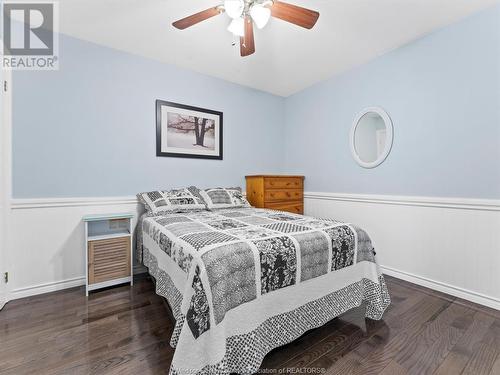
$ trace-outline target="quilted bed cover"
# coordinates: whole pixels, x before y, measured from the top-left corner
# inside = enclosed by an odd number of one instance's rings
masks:
[[[271,350],[294,340],[308,330],[318,327],[348,310],[366,303],[366,317],[379,320],[390,302],[386,284],[375,259],[375,254],[369,237],[363,230],[353,225],[333,220],[320,219],[272,210],[252,208],[239,208],[167,214],[145,217],[140,220],[139,255],[157,282],[157,293],[169,300],[176,322],[170,345],[176,348],[170,370],[170,374],[226,374],[233,373],[250,374],[258,371],[264,357]]]

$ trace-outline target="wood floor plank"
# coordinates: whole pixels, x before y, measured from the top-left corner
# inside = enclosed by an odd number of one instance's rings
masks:
[[[491,374],[500,374],[500,353],[499,353],[493,365],[491,370]]]
[[[437,314],[441,312],[450,305],[449,301],[431,297],[429,299],[425,299],[405,316],[401,316],[395,321],[396,323],[391,329],[389,338],[381,343],[382,344],[369,354],[365,361],[358,367],[351,372],[354,374],[362,375],[369,374],[377,374],[384,370],[400,351],[406,348],[407,345],[411,345],[413,339],[421,330],[425,329],[425,324],[433,320]]]
[[[7,343],[6,348],[2,353],[9,358],[0,364],[0,370],[10,363],[22,360],[23,353],[31,352],[31,360],[41,361],[46,352],[50,352],[53,350],[51,346],[55,342],[60,342],[65,344],[65,348],[51,357],[56,357],[60,354],[65,353],[67,348],[74,350],[79,350],[82,348],[78,344],[90,339],[98,347],[101,342],[105,344],[111,340],[121,337],[122,331],[116,329],[118,324],[123,325],[127,323],[127,321],[118,322],[124,309],[121,307],[116,310],[116,314],[107,316],[100,319],[89,319],[86,325],[81,317],[75,317],[73,322],[69,324],[65,324],[40,332],[35,329],[29,341],[16,339]],[[151,305],[152,304],[145,305],[141,304],[140,308],[148,313],[149,324],[146,329],[152,330],[155,318],[161,322],[157,324],[165,325],[164,316],[164,310],[161,304]],[[123,335],[133,335],[137,333],[137,325],[128,326]],[[134,305],[132,303],[127,311],[134,314],[134,318],[140,318],[140,313],[133,309]],[[169,323],[167,328],[172,328]]]
[[[354,369],[360,366],[361,362],[365,358],[388,339],[390,335],[390,328],[384,324],[380,329],[367,333],[366,337],[356,346],[355,344],[352,349],[340,356],[336,356],[328,361],[336,364],[330,367],[327,372],[330,375],[336,374],[340,375],[352,373]],[[390,320],[405,316],[418,304],[424,299],[425,294],[418,292],[408,293],[407,289],[390,284],[391,304],[387,310],[384,317],[384,321]],[[333,353],[329,353],[328,356],[332,356]],[[312,366],[317,365],[315,362]]]
[[[363,308],[356,308],[336,319],[339,329],[334,332],[306,348],[300,353],[283,364],[281,370],[294,371],[302,367],[321,369],[329,368],[332,361],[322,355],[329,351],[337,349],[343,352],[356,345],[361,342],[365,342],[382,327],[385,326],[385,322],[371,321],[366,322],[363,317],[363,324],[352,324],[357,319],[351,319],[350,315],[359,318],[361,309],[364,317],[364,312]],[[413,294],[409,297],[398,298],[396,293],[392,304],[386,313],[386,316],[396,315],[413,307],[417,300],[423,297],[422,295]],[[342,334],[346,329],[350,329],[357,334],[352,334],[348,341],[344,342],[346,336]],[[339,368],[339,373],[344,373],[343,367],[335,365]],[[368,329],[365,333],[361,327]],[[358,357],[358,353],[350,352]],[[268,369],[264,365],[262,369]],[[358,360],[358,358],[353,358],[353,360]],[[314,358],[318,359],[311,362]],[[277,353],[280,353],[278,348]]]
[[[79,333],[78,335],[74,334],[74,330],[70,329],[64,337],[49,341],[40,342],[26,350],[18,350],[19,353],[31,352],[29,362],[15,354],[8,353],[9,357],[5,364],[10,364],[12,373],[22,373],[33,365],[40,369],[49,369],[57,365],[66,363],[83,358],[92,357],[95,353],[109,355],[116,349],[124,347],[129,349],[138,344],[144,345],[158,341],[158,336],[168,339],[172,329],[171,324],[165,325],[163,320],[164,311],[160,310],[154,311],[149,308],[148,313],[149,324],[145,327],[133,325],[117,329],[116,322],[110,322],[105,325],[94,325],[87,326],[87,330]],[[93,347],[79,344],[92,341]],[[124,321],[119,323],[128,324]],[[12,361],[15,362],[12,368]]]
[[[448,354],[468,328],[472,323],[474,311],[460,305],[452,304],[434,320],[427,325],[425,329],[415,336],[398,354],[395,359],[401,366],[407,369],[410,374],[425,374],[434,372],[437,367],[442,363]]]
[[[300,367],[317,368],[329,368],[328,373],[333,373],[344,374],[357,365],[361,357],[357,349],[359,344],[364,348],[372,346],[375,342],[380,341],[385,332],[387,331],[385,323],[381,323],[368,320],[367,332],[358,332],[341,345],[336,345],[331,348],[327,346],[323,346],[328,352],[324,350],[316,351],[306,351],[299,360],[294,363],[287,363],[287,371],[300,369]],[[414,308],[415,305],[425,297],[425,294],[418,292],[408,293],[408,289],[404,290],[404,288],[392,284],[388,286],[391,296],[392,302],[385,314],[387,320],[405,313]],[[316,358],[318,359],[307,363],[306,361]],[[329,357],[323,356],[329,352]],[[334,367],[331,365],[338,360]],[[348,314],[352,313],[355,310],[351,310]]]
[[[310,331],[292,343],[274,350],[266,356],[262,369],[273,369],[291,372],[304,369],[310,373],[374,375],[434,374],[500,374],[500,315],[496,311],[387,276],[387,284],[393,301],[381,321],[366,320],[366,332],[362,328],[365,322],[358,311],[353,310],[321,327]],[[9,302],[0,313],[0,375],[48,374],[52,375],[95,374],[117,375],[134,374],[167,374],[174,352],[168,343],[174,327],[161,298],[157,296],[152,281],[144,277],[137,280],[134,286],[120,286],[93,293],[88,299],[81,287]]]
[[[459,374],[463,371],[472,354],[474,349],[484,337],[495,320],[491,315],[479,311],[474,314],[472,323],[464,334],[452,349],[448,355],[435,372],[436,375]]]
[[[392,361],[391,361],[384,369],[379,375],[404,375],[408,374],[408,371],[397,363],[398,362]]]
[[[474,350],[462,374],[467,375],[485,375],[492,374],[492,368],[500,352],[500,320],[495,320],[488,330],[483,339],[482,339]]]

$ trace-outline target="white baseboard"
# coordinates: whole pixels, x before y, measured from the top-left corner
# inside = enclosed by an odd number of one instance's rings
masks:
[[[498,310],[500,310],[500,300],[492,297],[453,286],[448,284],[412,274],[407,272],[400,271],[389,267],[381,266],[382,272],[387,275],[403,280],[437,291],[456,297],[482,305]]]
[[[85,276],[70,279],[48,283],[26,287],[21,288],[11,291],[10,296],[10,300],[13,300],[27,297],[42,294],[61,290],[69,288],[77,287],[85,285]],[[134,275],[145,273],[147,273],[147,268],[142,265],[134,265],[133,270]],[[3,306],[0,300],[0,311]],[[3,304],[7,303],[7,301],[3,301]],[[83,290],[82,293],[86,293]]]
[[[26,287],[15,289],[10,292],[10,300],[13,300],[26,297],[52,292],[74,287],[85,285],[85,277],[77,277],[75,278],[69,279],[47,283]],[[81,293],[85,293],[84,291]]]

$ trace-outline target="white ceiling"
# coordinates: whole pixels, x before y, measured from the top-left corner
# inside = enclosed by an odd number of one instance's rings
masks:
[[[256,54],[243,58],[239,56],[239,46],[232,46],[233,36],[225,30],[230,21],[225,13],[183,31],[172,28],[171,23],[176,20],[218,4],[222,0],[60,0],[60,31],[78,38],[193,70],[282,96],[288,96],[306,87],[368,61],[436,29],[452,23],[473,13],[499,2],[499,0],[289,0],[290,3],[310,8],[321,12],[318,22],[312,30],[307,30],[273,18],[263,30],[256,30]]]

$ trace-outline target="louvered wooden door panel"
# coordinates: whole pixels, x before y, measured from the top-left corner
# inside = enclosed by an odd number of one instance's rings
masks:
[[[93,284],[130,276],[131,269],[130,248],[130,237],[121,237],[112,239],[89,241],[88,249],[89,255],[89,273],[89,284]]]

